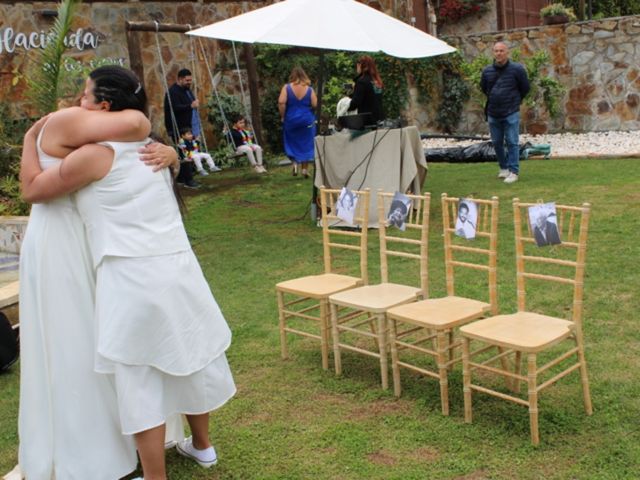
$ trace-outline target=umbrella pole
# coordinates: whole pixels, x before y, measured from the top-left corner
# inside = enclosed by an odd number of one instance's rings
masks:
[[[324,51],[322,50],[319,57],[319,76],[318,81],[317,104],[316,112],[317,126],[317,134],[322,125],[321,122],[322,102],[325,64]],[[312,199],[310,209],[310,214],[311,220],[315,225],[318,219],[317,198],[318,194],[318,190],[315,184],[315,180],[316,166],[314,161],[314,168],[312,184]]]

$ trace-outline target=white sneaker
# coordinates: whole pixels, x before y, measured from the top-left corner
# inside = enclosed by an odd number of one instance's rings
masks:
[[[511,172],[507,169],[500,169],[497,177],[503,179],[508,177],[510,173]]]
[[[178,453],[197,462],[201,466],[205,468],[209,468],[217,463],[217,456],[213,446],[203,450],[199,450],[192,446],[192,437],[189,437],[176,445],[176,449]]]
[[[516,174],[512,172],[511,171],[505,179],[504,178],[504,183],[510,184],[518,181],[518,174]]]
[[[199,170],[198,173],[202,176],[206,176],[210,175],[205,171],[207,170],[201,169],[203,170]]]
[[[214,165],[209,168],[210,172],[218,172],[222,170],[220,167]]]

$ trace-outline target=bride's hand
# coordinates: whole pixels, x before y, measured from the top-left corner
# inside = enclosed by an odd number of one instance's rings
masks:
[[[176,169],[179,168],[179,162],[177,152],[173,147],[157,142],[153,142],[141,147],[138,151],[140,154],[140,160],[144,162],[146,165],[151,166],[154,172],[172,166]]]

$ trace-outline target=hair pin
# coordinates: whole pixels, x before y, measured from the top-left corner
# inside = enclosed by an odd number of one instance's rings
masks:
[[[142,90],[142,86],[140,82],[139,82],[134,92],[134,94],[138,94]]]

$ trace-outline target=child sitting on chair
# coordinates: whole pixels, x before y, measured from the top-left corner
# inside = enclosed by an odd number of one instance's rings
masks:
[[[241,114],[237,114],[232,117],[233,124],[230,132],[234,147],[238,153],[246,153],[247,157],[257,173],[265,173],[268,171],[263,167],[262,149],[255,141],[253,133],[249,130],[245,129],[246,125],[245,119]]]
[[[216,166],[213,159],[209,153],[201,152],[199,149],[199,142],[195,138],[190,128],[186,127],[186,128],[181,129],[181,138],[179,143],[179,147],[185,160],[194,162],[198,173],[203,176],[209,175],[203,167],[202,160],[205,160],[211,172],[217,172],[221,170],[220,168]]]

